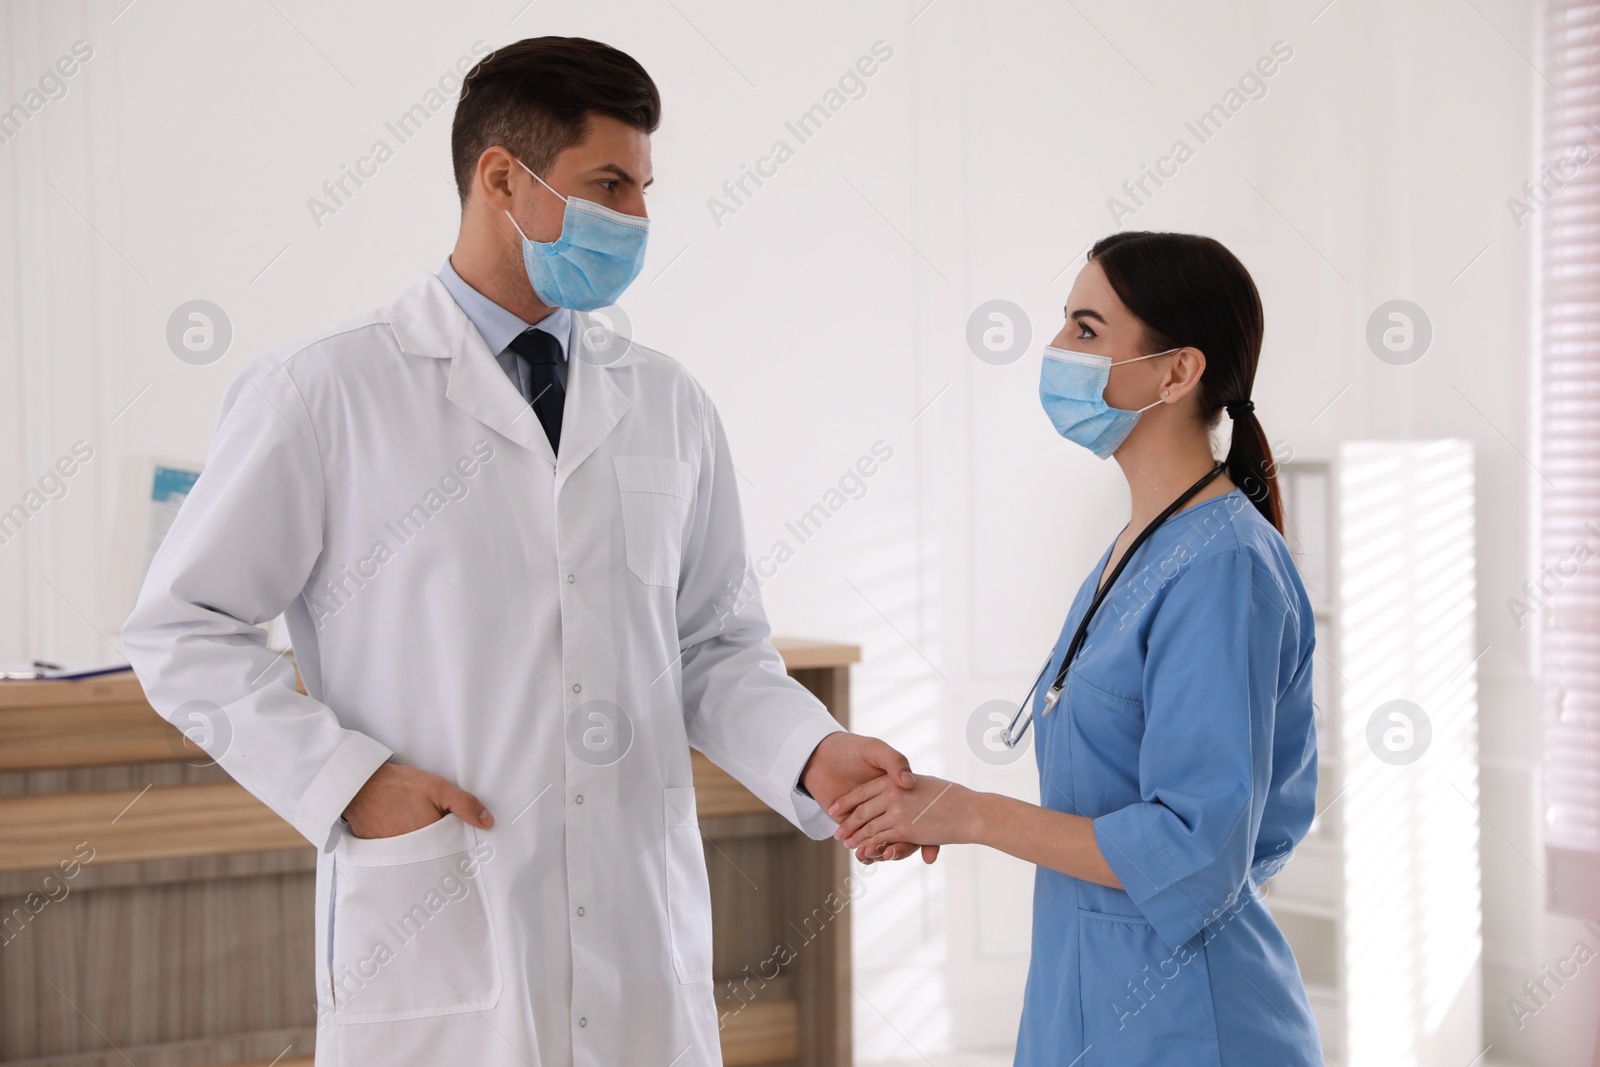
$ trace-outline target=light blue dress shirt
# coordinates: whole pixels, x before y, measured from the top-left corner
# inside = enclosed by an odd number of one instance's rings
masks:
[[[448,257],[438,274],[441,281],[478,331],[491,353],[521,394],[526,398],[530,395],[528,386],[529,370],[527,363],[508,347],[512,341],[531,326],[469,285],[456,273]],[[555,338],[561,346],[562,360],[556,366],[558,376],[564,389],[567,384],[567,364],[573,319],[572,311],[565,308],[558,308],[531,328],[547,332]]]
[[[1312,702],[1313,618],[1310,604],[1283,539],[1238,489],[1175,514],[1140,548],[1096,614],[1053,714],[1034,718],[1042,805],[1091,819],[1099,848],[1124,888],[1109,888],[1041,867],[1036,871],[1032,953],[1015,1063],[1022,1067],[1181,1065],[1185,1067],[1322,1067],[1321,1045],[1297,964],[1259,892],[1307,832],[1315,807],[1317,752]],[[1102,574],[1109,548],[1076,594],[1045,677],[1053,677]]]

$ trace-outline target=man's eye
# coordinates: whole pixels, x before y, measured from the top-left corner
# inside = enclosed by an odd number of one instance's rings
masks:
[[[616,180],[603,180],[600,183],[607,192],[615,191],[614,190],[618,183]]]

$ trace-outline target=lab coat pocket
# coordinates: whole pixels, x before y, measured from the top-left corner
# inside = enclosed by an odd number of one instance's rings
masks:
[[[693,494],[694,468],[689,463],[668,457],[640,456],[614,456],[614,461],[620,497],[628,567],[638,579],[646,584],[676,589],[678,583],[684,531]]]
[[[1199,937],[1172,951],[1143,918],[1078,909],[1080,997],[1085,1045],[1094,1049],[1092,1063],[1128,1065],[1183,1064],[1187,1067],[1220,1066],[1220,1050],[1205,948]]]
[[[502,980],[484,883],[484,864],[493,858],[493,849],[475,828],[450,813],[417,831],[389,838],[359,839],[345,831],[335,845],[329,943],[334,1020],[340,1023],[378,1022],[486,1010],[500,999]]]
[[[709,980],[712,975],[712,935],[709,889],[702,840],[698,825],[695,793],[693,787],[669,787],[664,790],[664,861],[668,927],[673,965],[680,983],[686,984]]]

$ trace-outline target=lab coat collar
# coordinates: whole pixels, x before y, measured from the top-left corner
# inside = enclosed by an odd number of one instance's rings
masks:
[[[436,274],[428,272],[392,302],[386,314],[401,350],[409,355],[452,360],[446,397],[474,418],[557,466],[557,491],[567,476],[597,449],[631,406],[631,399],[619,379],[621,372],[643,362],[628,340],[620,340],[603,320],[587,314],[575,313],[569,351],[567,390],[560,455],[558,459],[530,406],[502,370],[475,328]]]
[[[547,332],[559,342],[563,363],[568,358],[574,312],[564,308],[556,308],[536,323],[530,324],[474,288],[458,275],[448,257],[438,270],[438,277],[483,338],[490,351],[504,367],[504,353],[512,341],[531,328]]]

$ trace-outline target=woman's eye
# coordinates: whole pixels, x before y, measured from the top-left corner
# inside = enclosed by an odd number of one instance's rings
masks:
[[[1085,340],[1093,338],[1097,335],[1088,327],[1086,323],[1079,322],[1080,333],[1076,336],[1078,340]]]

